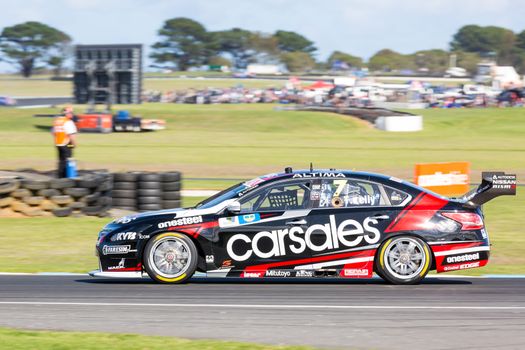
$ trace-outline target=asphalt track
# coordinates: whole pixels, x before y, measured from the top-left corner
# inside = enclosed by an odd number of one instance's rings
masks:
[[[430,349],[523,349],[525,345],[525,278],[467,278],[427,277],[423,284],[416,286],[394,286],[385,284],[380,279],[362,280],[289,280],[255,281],[195,279],[190,284],[177,286],[155,284],[148,279],[122,280],[97,279],[84,276],[20,276],[2,275],[0,279],[0,326],[31,329],[71,330],[135,333],[193,338],[209,338],[277,344],[300,344],[327,348]]]

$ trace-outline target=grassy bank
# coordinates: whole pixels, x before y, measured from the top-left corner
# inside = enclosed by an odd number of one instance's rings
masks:
[[[0,348],[14,350],[24,350],[28,349],[51,350],[59,349],[64,350],[82,349],[99,350],[111,349],[118,350],[146,350],[166,349],[191,350],[305,350],[314,348],[298,346],[278,346],[211,340],[192,340],[169,337],[136,335],[132,334],[113,334],[107,333],[32,331],[0,328],[0,337],[1,341]]]

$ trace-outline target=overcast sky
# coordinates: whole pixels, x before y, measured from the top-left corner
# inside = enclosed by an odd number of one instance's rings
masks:
[[[452,36],[462,25],[470,24],[503,26],[518,32],[525,29],[525,0],[294,0],[77,0],[0,0],[0,28],[27,21],[40,21],[66,32],[79,44],[142,43],[146,49],[156,40],[156,33],[166,19],[177,17],[188,17],[200,22],[209,30],[220,30],[235,27],[271,33],[278,29],[296,31],[313,40],[319,49],[318,58],[324,59],[334,50],[340,50],[366,58],[383,48],[390,48],[403,53],[409,53],[422,49],[438,48],[447,49]],[[0,63],[0,70],[5,71],[9,67]]]

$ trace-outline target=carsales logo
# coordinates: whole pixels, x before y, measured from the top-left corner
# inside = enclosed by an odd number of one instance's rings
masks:
[[[290,253],[295,254],[302,254],[307,248],[314,252],[318,252],[336,249],[343,247],[355,247],[364,241],[369,244],[374,244],[380,241],[380,231],[371,225],[377,225],[378,221],[371,218],[366,218],[363,223],[350,219],[337,224],[334,215],[329,215],[329,223],[323,224],[317,224],[310,226],[305,230],[300,227],[293,227],[289,229],[285,229],[259,232],[252,238],[244,234],[237,234],[232,236],[227,243],[227,252],[232,259],[238,261],[245,261],[249,259],[254,255],[260,258],[266,259],[274,257],[284,256]],[[271,249],[267,251],[262,251],[260,241],[263,239],[271,241],[270,245]],[[312,241],[312,235],[324,234],[325,238],[322,243]],[[285,240],[286,236],[293,243],[286,245]],[[252,249],[246,249],[246,244]]]

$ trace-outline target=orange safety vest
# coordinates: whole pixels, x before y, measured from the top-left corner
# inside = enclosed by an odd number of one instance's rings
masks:
[[[53,124],[53,129],[55,141],[55,145],[58,146],[65,146],[69,144],[70,140],[69,136],[66,134],[64,124],[69,120],[67,117],[61,116],[60,117],[56,117]]]

